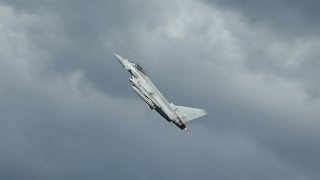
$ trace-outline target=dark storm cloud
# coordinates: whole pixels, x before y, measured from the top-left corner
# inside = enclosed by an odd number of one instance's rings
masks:
[[[255,33],[255,29],[262,27],[268,29],[254,38],[243,37],[239,36],[244,45],[248,55],[246,62],[246,66],[251,70],[256,71],[263,71],[275,73],[280,77],[298,81],[304,85],[308,94],[314,98],[319,97],[320,91],[320,87],[316,77],[318,78],[320,70],[319,61],[320,55],[318,51],[319,47],[319,38],[320,30],[319,21],[320,13],[317,8],[320,4],[319,1],[314,0],[300,1],[291,1],[287,0],[273,1],[257,1],[245,0],[239,1],[229,0],[225,1],[215,0],[207,0],[206,2],[214,7],[221,7],[239,13],[239,16],[243,15],[246,21],[253,25],[251,29],[247,29],[248,34]],[[237,30],[230,30],[238,35]],[[277,39],[273,43],[271,39]],[[263,45],[267,42],[267,46]],[[265,50],[270,48],[270,50]]]
[[[319,179],[318,141],[319,131],[317,119],[319,102],[311,96],[312,102],[306,101],[306,84],[300,74],[309,73],[311,77],[317,70],[311,61],[298,61],[309,56],[316,46],[318,40],[281,38],[280,33],[271,23],[267,27],[250,11],[243,17],[238,13],[242,6],[230,1],[223,6],[234,7],[230,13],[212,4],[213,9],[194,1],[162,1],[158,3],[146,1],[34,1],[3,1],[0,17],[2,26],[1,33],[1,87],[1,147],[5,147],[1,154],[1,179],[59,179],[106,179],[275,179]],[[117,63],[112,52],[116,52],[147,67],[151,78],[167,98],[177,104],[206,108],[209,114],[206,118],[190,123],[192,135],[187,136],[165,122],[153,112],[149,111],[139,99],[135,98],[128,85],[128,75]],[[306,44],[306,49],[294,56],[295,61],[288,66],[298,69],[296,77],[285,70],[286,60],[266,61],[271,57],[280,54],[287,57],[291,51],[299,49],[301,41]],[[252,3],[253,9],[262,9],[260,4]],[[298,17],[302,10],[290,11]],[[315,82],[315,78],[307,78],[311,83]],[[289,21],[288,26],[297,26]]]
[[[68,73],[80,69],[84,71],[89,79],[99,88],[114,94],[118,94],[127,88],[126,84],[113,81],[114,75],[114,70],[119,68],[115,59],[113,53],[120,51],[124,54],[129,54],[131,49],[135,49],[134,37],[130,29],[135,29],[139,23],[147,23],[151,28],[157,20],[157,7],[151,3],[126,1],[97,1],[91,2],[82,0],[77,2],[71,1],[65,1],[62,3],[58,1],[33,1],[26,3],[18,1],[4,1],[15,6],[20,13],[29,12],[36,14],[51,12],[58,15],[63,20],[58,33],[55,35],[54,39],[50,38],[47,33],[40,33],[35,29],[29,29],[29,34],[36,45],[43,49],[50,49],[51,65],[54,70],[63,73]],[[109,85],[108,81],[112,81],[121,89]],[[124,80],[125,74],[119,74]],[[113,46],[110,48],[106,42]],[[149,13],[149,17],[144,15]],[[121,95],[127,94],[127,91]],[[140,8],[144,9],[142,12]]]
[[[241,41],[247,55],[244,65],[252,72],[264,74],[271,74],[276,77],[285,81],[292,81],[302,85],[304,90],[309,96],[305,103],[309,104],[311,98],[311,104],[318,99],[320,88],[317,78],[320,71],[319,61],[320,55],[318,51],[319,47],[319,37],[320,31],[319,26],[319,12],[316,8],[320,5],[318,1],[252,1],[248,0],[242,1],[222,1],[207,1],[215,7],[221,7],[238,13],[244,17],[250,24],[253,24],[252,29],[247,29],[248,33],[256,33],[258,28],[264,27],[268,31],[263,31],[252,37],[248,36],[239,36],[237,28],[229,30],[237,35]],[[319,159],[313,155],[319,150],[320,144],[314,139],[320,136],[313,127],[308,127],[308,133],[290,126],[283,128],[273,127],[269,130],[273,133],[267,132],[264,134],[263,129],[267,130],[270,125],[265,124],[267,127],[259,128],[262,132],[256,132],[257,135],[279,156],[301,165],[306,170],[315,172],[319,171]],[[310,112],[306,114],[301,112],[297,117],[284,117],[292,120],[296,118],[301,120],[312,121],[316,124],[320,115],[312,113],[310,105],[300,106]],[[264,115],[258,114],[248,118],[256,119],[267,118],[278,119],[266,114]],[[251,112],[248,112],[243,116],[245,117]]]
[[[318,10],[320,3],[316,0],[308,0],[304,1],[294,0],[293,1],[287,0],[275,0],[265,1],[243,0],[238,1],[236,0],[207,0],[205,1],[228,9],[237,11],[244,15],[250,22],[259,24],[264,23],[271,23],[273,28],[277,29],[282,31],[283,35],[305,35],[309,33],[313,33],[318,34],[320,29],[319,22],[319,18],[320,14]]]

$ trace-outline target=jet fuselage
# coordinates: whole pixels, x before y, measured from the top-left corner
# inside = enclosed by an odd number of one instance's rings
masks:
[[[129,71],[131,75],[130,82],[132,83],[132,87],[137,94],[146,102],[150,109],[153,109],[157,111],[161,116],[167,120],[167,121],[172,122],[176,125],[182,130],[183,130],[187,131],[186,126],[186,122],[184,122],[182,116],[181,118],[177,112],[176,113],[177,108],[171,103],[168,102],[161,93],[152,82],[145,73],[141,66],[126,59],[116,54],[115,54],[120,63],[122,64],[125,69]]]

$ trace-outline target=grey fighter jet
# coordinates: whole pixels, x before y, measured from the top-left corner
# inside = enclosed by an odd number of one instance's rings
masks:
[[[151,110],[155,110],[164,118],[169,122],[172,122],[182,130],[188,131],[186,127],[186,123],[194,119],[198,118],[207,114],[205,110],[188,107],[174,105],[173,103],[169,103],[163,96],[148,77],[145,72],[143,68],[138,64],[130,61],[124,58],[119,55],[115,54],[116,57],[120,63],[124,68],[130,72],[131,76],[130,81],[132,85],[133,90],[146,102],[148,106]]]

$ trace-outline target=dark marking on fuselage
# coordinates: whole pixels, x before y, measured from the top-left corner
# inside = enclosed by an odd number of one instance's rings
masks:
[[[157,106],[156,105],[154,109],[164,118],[169,122],[173,121],[163,112],[163,110],[159,107]]]

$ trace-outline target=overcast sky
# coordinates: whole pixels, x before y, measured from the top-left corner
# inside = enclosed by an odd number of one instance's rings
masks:
[[[177,179],[298,180],[320,180],[320,82],[320,21],[319,1],[313,0],[298,1],[280,0],[202,0],[169,0],[155,1],[141,0],[137,1],[127,0],[108,1],[96,0],[0,0],[0,180],[59,180],[112,179]],[[205,108],[209,115],[188,124],[189,133],[180,130],[153,111],[133,92],[128,81],[129,75],[119,64],[114,56],[115,52],[144,66],[153,82],[169,101],[178,105]]]

